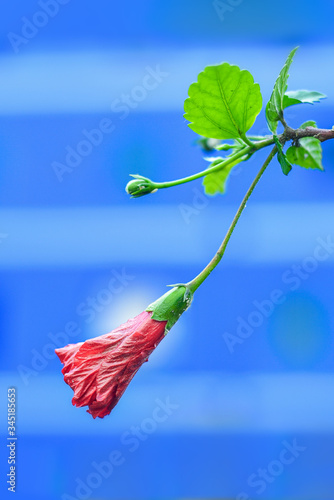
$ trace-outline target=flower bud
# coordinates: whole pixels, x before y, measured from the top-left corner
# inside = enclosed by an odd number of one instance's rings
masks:
[[[74,393],[72,404],[78,407],[88,406],[88,412],[94,417],[102,418],[110,413],[125,391],[133,377],[144,362],[148,361],[149,356],[155,349],[181,315],[190,305],[193,295],[186,285],[179,284],[175,286],[160,298],[148,306],[146,310],[109,333],[75,344],[71,344],[55,350],[63,366],[64,381],[73,389]]]
[[[149,179],[139,175],[131,175],[135,178],[129,182],[125,188],[127,193],[131,195],[131,197],[140,197],[157,191],[156,184]]]

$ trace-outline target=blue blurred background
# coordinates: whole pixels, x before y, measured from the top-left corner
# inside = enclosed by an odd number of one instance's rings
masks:
[[[249,69],[260,84],[265,103],[289,50],[301,45],[290,72],[289,89],[306,88],[326,93],[330,98],[315,106],[290,107],[286,119],[293,127],[314,118],[321,127],[333,127],[334,82],[332,20],[334,12],[333,2],[326,2],[316,11],[312,1],[275,3],[255,0],[140,2],[76,2],[72,0],[17,1],[3,6],[0,21],[0,242],[1,402],[2,412],[1,480],[3,492],[7,490],[6,407],[7,387],[15,386],[18,395],[17,498],[40,500],[84,498],[117,499],[217,498],[330,500],[334,499],[333,294],[334,146],[324,143],[324,173],[295,168],[286,179],[275,161],[267,171],[249,203],[220,266],[197,293],[192,306],[142,368],[111,415],[95,422],[85,411],[71,406],[72,391],[63,381],[60,362],[53,353],[54,345],[80,341],[109,331],[142,310],[166,290],[165,285],[190,280],[212,256],[220,242],[241,199],[265,156],[261,153],[231,176],[226,197],[205,198],[199,181],[133,201],[123,191],[131,173],[139,173],[160,181],[182,177],[204,169],[203,153],[194,144],[196,137],[183,119],[183,104],[189,85],[206,65],[227,61]],[[255,134],[266,133],[263,111],[252,130]],[[166,418],[155,420],[159,407]]]

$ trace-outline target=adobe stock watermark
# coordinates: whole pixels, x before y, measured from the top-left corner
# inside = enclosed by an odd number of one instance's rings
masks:
[[[193,219],[193,216],[199,215],[210,203],[212,197],[205,194],[203,186],[202,189],[196,188],[192,188],[193,196],[192,200],[190,204],[182,203],[178,204],[178,209],[183,220],[188,226]],[[230,171],[229,177],[237,176],[241,173],[242,169],[238,164]],[[219,179],[215,179],[210,183],[215,183],[217,186],[217,188],[221,188],[221,182]]]
[[[317,244],[312,255],[305,257],[300,264],[293,264],[290,268],[283,272],[281,279],[283,284],[288,286],[288,291],[284,292],[282,288],[276,288],[272,290],[269,296],[261,301],[255,300],[252,303],[254,307],[245,319],[239,315],[237,318],[237,324],[235,333],[224,332],[223,337],[226,347],[231,354],[234,353],[236,346],[240,345],[253,334],[256,329],[262,326],[265,320],[271,316],[277,306],[281,305],[286,300],[288,292],[298,290],[303,282],[308,279],[318,268],[321,262],[327,261],[334,252],[334,241],[329,234],[326,239],[319,237],[317,239]]]
[[[17,367],[18,372],[25,386],[29,384],[31,377],[35,377],[40,373],[46,369],[51,360],[56,358],[55,349],[77,341],[75,339],[82,331],[77,321],[67,321],[62,330],[56,333],[49,332],[47,342],[38,350],[35,348],[31,349],[31,357],[29,366],[20,363]],[[105,286],[98,291],[96,295],[87,297],[81,302],[77,306],[75,310],[77,316],[84,318],[85,324],[90,324],[112,301],[115,295],[122,293],[129,283],[135,279],[135,277],[126,273],[124,268],[120,271],[114,270],[111,272],[112,276],[108,281]]]
[[[59,182],[63,181],[65,175],[72,173],[82,162],[86,158],[91,155],[94,150],[102,144],[106,136],[115,131],[116,125],[114,121],[104,116],[97,124],[95,128],[88,130],[84,128],[81,132],[82,139],[74,146],[66,145],[64,159],[62,162],[56,161],[51,162],[51,166]],[[169,76],[169,73],[161,70],[159,64],[154,68],[147,66],[145,69],[146,73],[142,79],[141,84],[133,87],[129,93],[123,94],[118,98],[112,101],[111,106],[111,111],[118,114],[119,121],[127,118],[133,109],[137,108],[148,96],[153,91]]]
[[[38,0],[39,11],[37,9],[30,19],[26,17],[21,18],[22,25],[20,30],[20,34],[13,32],[8,32],[7,37],[16,55],[19,51],[21,46],[26,46],[29,42],[31,40],[37,36],[40,30],[44,28],[48,25],[49,21],[57,16],[62,6],[68,4],[71,0]]]
[[[91,461],[91,471],[83,478],[77,477],[75,480],[75,496],[65,493],[61,497],[62,500],[86,500],[102,485],[103,481],[109,479],[119,467],[126,463],[128,454],[137,451],[143,442],[147,441],[150,435],[154,434],[159,426],[168,420],[168,418],[181,406],[170,401],[169,395],[163,402],[160,398],[155,400],[155,406],[150,416],[142,420],[141,424],[132,426],[120,436],[120,446],[116,449],[112,450],[102,462]]]
[[[193,188],[192,191],[194,195],[191,204],[179,203],[178,208],[183,220],[187,225],[190,224],[191,220],[194,215],[199,215],[203,209],[207,207],[210,202],[208,197],[204,194],[203,190],[197,188]]]
[[[222,22],[226,19],[225,18],[226,13],[230,13],[234,11],[236,7],[243,3],[243,0],[224,0],[226,1],[218,0],[214,0],[212,4],[219,18]]]
[[[268,486],[274,482],[277,478],[284,473],[286,467],[294,463],[307,448],[298,444],[295,438],[291,443],[285,440],[282,443],[283,447],[281,450],[277,459],[270,461],[266,467],[262,468],[258,468],[256,472],[250,475],[247,480],[247,484],[252,489],[252,493],[241,492],[241,493],[237,495],[236,500],[249,500],[254,498],[254,493],[258,495],[264,493]]]

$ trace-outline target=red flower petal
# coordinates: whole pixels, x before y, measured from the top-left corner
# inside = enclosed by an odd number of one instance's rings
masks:
[[[164,336],[167,321],[156,321],[151,318],[152,313],[145,311],[114,330],[108,334],[76,344],[71,344],[63,348],[55,349],[60,360],[64,365],[62,372],[66,383],[73,389],[74,393],[72,404],[79,407],[88,406],[88,411],[94,418],[98,417],[102,418],[110,413],[121,397],[133,377],[143,363],[148,360],[149,356]]]

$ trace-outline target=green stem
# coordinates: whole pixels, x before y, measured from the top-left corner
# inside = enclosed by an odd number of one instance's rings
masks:
[[[229,228],[223,241],[218,250],[213,258],[203,270],[192,280],[185,285],[191,293],[194,293],[197,289],[204,281],[218,264],[223,256],[228,243],[238,221],[245,207],[247,202],[251,195],[255,187],[269,164],[274,157],[277,152],[277,147],[275,146],[271,151],[248,190],[239,207]]]
[[[244,134],[242,137],[243,142],[249,146],[252,147],[254,147],[254,145],[252,141]]]
[[[163,182],[153,182],[155,188],[160,189],[167,188],[186,183],[208,175],[222,169],[223,168],[238,159],[249,154],[261,149],[274,143],[273,137],[262,141],[260,141],[244,148],[240,151],[232,155],[225,159],[220,163],[212,167],[187,177],[179,179],[173,181]]]

